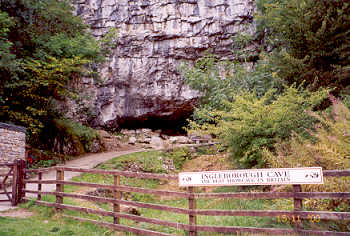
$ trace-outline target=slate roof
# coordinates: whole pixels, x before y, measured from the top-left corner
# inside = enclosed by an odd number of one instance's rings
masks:
[[[1,128],[14,131],[25,133],[26,132],[26,128],[21,126],[18,126],[10,124],[0,122],[0,128]]]

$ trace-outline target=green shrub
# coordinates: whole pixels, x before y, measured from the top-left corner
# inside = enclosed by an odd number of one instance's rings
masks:
[[[263,167],[265,164],[262,158],[262,151],[264,147],[272,151],[277,140],[284,140],[288,139],[293,131],[303,136],[309,136],[304,128],[311,128],[315,119],[307,115],[304,111],[310,110],[324,99],[326,94],[325,91],[312,93],[292,86],[286,89],[284,93],[276,96],[273,89],[262,97],[258,98],[255,93],[245,92],[235,95],[233,102],[226,101],[226,111],[220,111],[208,112],[211,123],[207,123],[200,125],[194,122],[189,123],[193,129],[205,130],[215,135],[225,143],[231,151],[234,162],[240,167],[248,168],[253,167]]]
[[[192,67],[188,66],[181,67],[185,78],[185,82],[192,88],[201,92],[200,106],[209,110],[222,109],[226,106],[223,103],[224,100],[232,101],[234,98],[234,94],[238,93],[243,90],[250,91],[250,92],[255,91],[258,96],[261,96],[267,92],[270,88],[277,88],[281,86],[279,81],[269,72],[268,67],[267,60],[263,59],[259,60],[256,64],[254,70],[248,70],[247,67],[238,61],[218,60],[214,55],[208,54],[197,60]],[[204,118],[195,114],[195,118],[199,120]]]
[[[53,143],[55,144],[52,148],[56,151],[61,153],[65,153],[64,149],[68,147],[73,151],[70,154],[78,155],[87,152],[94,152],[99,151],[103,149],[100,139],[101,139],[97,131],[89,127],[87,127],[77,122],[71,120],[65,119],[55,119],[54,122],[55,126],[53,128],[57,134]]]
[[[181,170],[182,167],[186,161],[191,159],[192,157],[192,153],[190,149],[186,147],[182,147],[180,148],[176,148],[167,153],[168,157],[173,160],[174,165],[176,169],[177,170]]]
[[[289,84],[303,84],[314,90],[323,87],[331,88],[335,94],[339,94],[349,83],[349,71],[350,59],[349,55],[350,19],[350,5],[349,1],[339,0],[321,1],[311,0],[258,0],[259,16],[258,18],[264,27],[259,31],[268,32],[265,36],[265,41],[269,43],[269,48],[274,48],[273,53],[269,57],[276,73]]]
[[[217,152],[216,148],[215,148],[211,146],[198,146],[200,147],[196,147],[196,154],[201,155],[213,155],[217,153]]]
[[[307,140],[297,135],[287,142],[282,142],[275,145],[277,154],[271,152],[266,149],[263,154],[268,166],[276,168],[285,167],[308,167],[319,166],[326,170],[341,169],[350,169],[350,110],[339,101],[333,98],[332,114],[330,115],[324,112],[321,116],[314,113],[309,113],[311,117],[316,118],[320,121],[315,131],[309,133],[314,137],[316,141]],[[343,177],[339,178],[327,177],[324,185],[302,185],[303,190],[309,191],[344,192],[350,192],[350,177]],[[332,200],[310,200],[306,201],[306,206],[315,209],[326,210],[349,211],[350,201],[342,199],[334,199]]]
[[[55,153],[54,153],[50,151],[44,150],[35,149],[37,148],[26,147],[26,151],[28,152],[27,165],[28,168],[32,168],[33,169],[37,168],[50,167],[64,162],[71,159],[73,157],[72,156]]]

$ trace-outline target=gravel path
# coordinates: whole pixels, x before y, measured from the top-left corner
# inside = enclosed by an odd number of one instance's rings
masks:
[[[66,167],[77,167],[87,169],[91,169],[95,167],[99,164],[119,156],[137,152],[145,151],[145,149],[129,149],[131,150],[122,151],[108,152],[93,154],[89,154],[82,157],[74,160],[68,161],[63,165]],[[43,174],[42,179],[45,180],[56,180],[56,171],[50,171]],[[5,211],[16,208],[11,206],[9,202],[0,202],[0,212]],[[57,185],[51,184],[42,184],[42,191],[54,191]],[[80,175],[80,173],[74,172],[66,172],[64,176],[64,180],[69,180],[74,177]],[[27,184],[25,189],[32,190],[37,190],[37,184]],[[36,195],[30,194],[26,194],[27,197],[36,197]],[[0,197],[1,199],[5,199],[6,196],[2,194]],[[37,179],[36,177],[32,179]]]

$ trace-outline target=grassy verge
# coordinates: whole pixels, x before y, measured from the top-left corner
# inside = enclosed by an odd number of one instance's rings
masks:
[[[111,236],[124,235],[117,232],[114,232],[108,229],[96,226],[92,224],[86,223],[81,223],[71,219],[63,217],[55,213],[54,209],[45,207],[35,206],[30,206],[26,204],[22,207],[24,207],[30,210],[35,215],[28,218],[20,218],[0,217],[0,236],[52,236],[71,236],[75,235],[82,236],[99,236],[103,235],[107,236]]]

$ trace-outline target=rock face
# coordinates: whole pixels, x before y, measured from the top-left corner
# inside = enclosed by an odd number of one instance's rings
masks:
[[[77,119],[88,120],[92,125],[113,128],[121,126],[167,126],[172,125],[177,121],[187,118],[193,112],[193,106],[197,101],[199,94],[184,85],[183,79],[179,72],[179,65],[184,62],[191,62],[197,59],[208,49],[221,57],[227,57],[231,54],[232,36],[238,32],[247,31],[254,32],[253,15],[255,7],[254,0],[75,0],[76,14],[82,16],[86,23],[91,25],[92,33],[98,38],[102,37],[112,28],[116,28],[118,32],[114,48],[106,63],[99,69],[101,80],[98,84],[90,79],[82,79],[81,86],[89,99],[81,102],[78,107],[93,107],[88,117],[83,117],[79,111],[72,115]]]

